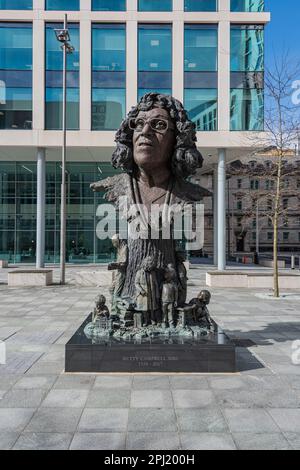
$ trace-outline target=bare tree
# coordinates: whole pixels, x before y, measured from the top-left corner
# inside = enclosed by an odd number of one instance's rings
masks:
[[[292,103],[293,84],[300,76],[300,67],[299,62],[294,61],[288,52],[284,52],[279,57],[274,55],[273,62],[273,66],[266,70],[265,75],[265,96],[266,100],[265,113],[265,124],[266,138],[261,138],[253,143],[256,148],[263,145],[264,149],[271,150],[272,155],[273,177],[275,187],[270,195],[273,205],[272,210],[267,211],[268,216],[272,222],[274,234],[273,239],[274,284],[274,296],[279,298],[278,245],[278,233],[280,221],[286,209],[283,207],[284,183],[286,177],[285,164],[286,155],[291,149],[295,149],[295,145],[299,132],[300,127],[299,122],[299,109]]]

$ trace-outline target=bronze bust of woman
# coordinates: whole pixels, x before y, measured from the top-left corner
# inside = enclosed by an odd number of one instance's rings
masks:
[[[112,164],[114,168],[123,170],[124,173],[92,184],[91,188],[95,191],[105,192],[105,198],[118,207],[122,197],[127,196],[130,204],[143,204],[149,211],[153,204],[168,205],[178,204],[182,205],[194,203],[211,194],[205,189],[186,180],[202,166],[203,159],[196,146],[196,135],[194,123],[188,119],[187,113],[180,102],[173,97],[156,93],[148,93],[142,97],[136,107],[132,108],[127,117],[122,123],[116,134],[117,147],[112,156]],[[160,238],[156,239],[127,239],[128,256],[125,281],[122,287],[121,297],[129,305],[135,305],[135,282],[137,273],[146,257],[151,257],[156,260],[157,279],[158,285],[162,285],[166,267],[171,264],[176,270],[178,243],[172,237],[168,240]]]

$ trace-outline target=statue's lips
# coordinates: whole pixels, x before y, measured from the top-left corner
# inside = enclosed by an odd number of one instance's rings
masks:
[[[153,146],[152,142],[148,141],[142,141],[138,143],[138,147],[153,147]]]

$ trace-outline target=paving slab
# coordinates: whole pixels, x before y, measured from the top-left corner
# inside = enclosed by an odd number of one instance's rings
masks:
[[[126,446],[126,450],[173,450],[175,451],[181,449],[179,436],[178,433],[162,432],[141,432],[137,433],[133,432],[129,432],[127,435]]]
[[[126,433],[120,433],[112,432],[108,433],[103,432],[99,433],[75,433],[74,437],[70,446],[70,450],[112,450],[116,451],[125,449]]]
[[[46,433],[48,432],[40,433],[31,433],[27,432],[20,435],[20,436],[13,447],[13,450],[68,450],[70,443],[72,439],[73,435],[72,433]]]
[[[180,435],[181,447],[184,450],[236,450],[236,446],[232,437],[230,434],[222,433],[183,433]]]
[[[83,412],[78,426],[78,431],[81,432],[125,432],[127,428],[128,418],[128,409],[101,409],[97,408],[91,409],[86,408]]]

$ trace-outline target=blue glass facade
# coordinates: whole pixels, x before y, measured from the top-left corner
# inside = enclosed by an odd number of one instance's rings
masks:
[[[263,130],[264,124],[264,95],[263,91],[264,85],[264,31],[263,26],[243,25],[235,25],[231,27],[231,106],[230,110],[231,130],[236,131],[242,131]]]
[[[263,12],[265,7],[265,1],[263,0],[231,0],[231,11],[236,12]]]
[[[173,0],[138,0],[138,10],[141,11],[172,11],[172,6]]]
[[[0,0],[0,10],[32,10],[33,3],[32,0]]]
[[[0,23],[0,129],[32,129],[32,25],[27,23]]]
[[[184,53],[184,102],[190,118],[195,122],[197,130],[209,131],[213,131],[217,130],[217,116],[218,82],[217,73],[218,67],[217,63],[218,49],[218,30],[216,25],[196,25],[192,24],[185,26]]]
[[[217,0],[184,0],[184,10],[187,11],[216,11],[217,9]]]
[[[114,130],[118,128],[122,120],[125,116],[126,98],[126,29],[124,24],[93,24],[92,31],[92,130]]]
[[[45,79],[46,83],[45,129],[49,130],[56,130],[62,128],[62,90],[63,78],[62,74],[63,60],[63,54],[55,35],[54,30],[63,26],[59,23],[46,23],[46,75]],[[68,26],[72,45],[75,47],[75,51],[67,56],[67,128],[74,130],[79,129],[79,33],[79,24],[69,24]]]
[[[80,0],[45,0],[45,8],[46,10],[59,11],[76,11],[80,10]]]
[[[6,259],[11,263],[35,263],[36,236],[37,170],[36,162],[0,162],[0,259]],[[116,174],[109,163],[67,163],[67,261],[71,263],[108,262],[114,259],[114,252],[110,240],[98,241],[95,228],[97,223],[96,212],[98,205],[104,202],[102,193],[93,193],[89,188],[90,183]],[[61,170],[60,163],[47,162],[46,167],[46,233],[45,262],[59,262],[60,232],[60,198]]]
[[[126,9],[126,0],[92,0],[92,10],[95,11],[125,11]]]
[[[162,92],[168,94],[172,94],[172,26],[167,24],[140,24],[138,31],[138,96],[140,97],[150,91]]]

